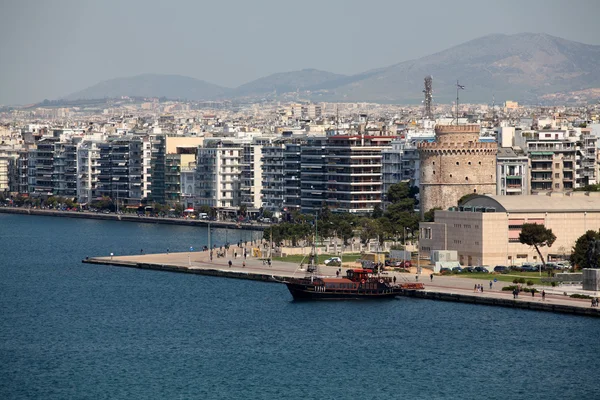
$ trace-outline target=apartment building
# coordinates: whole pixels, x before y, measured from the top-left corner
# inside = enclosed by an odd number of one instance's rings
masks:
[[[215,140],[205,141],[204,147],[198,147],[195,183],[196,187],[194,205],[199,206],[206,205],[211,207],[228,208],[232,209],[239,207],[240,203],[241,169],[243,147],[234,141],[225,139],[213,139]]]
[[[187,148],[183,147],[179,147],[176,154],[167,154],[165,160],[165,179],[164,183],[165,201],[168,204],[172,206],[181,203],[184,196],[184,190],[185,186],[188,182],[182,180],[182,170],[188,170],[191,164],[195,164],[196,158],[197,148],[193,147]]]
[[[85,204],[94,200],[97,196],[96,192],[98,180],[98,176],[100,172],[100,165],[99,161],[100,157],[100,150],[97,141],[83,141],[77,149],[77,177],[76,181],[77,191],[77,199],[80,204]]]
[[[256,211],[262,207],[262,202],[263,168],[263,159],[262,155],[263,149],[263,143],[259,140],[251,143],[246,143],[242,144],[242,154],[240,196],[240,203],[248,208],[247,209]],[[265,141],[265,146],[268,146],[269,141]]]
[[[314,136],[306,138],[306,143],[301,146],[300,163],[300,176],[301,180],[300,191],[301,196],[300,203],[302,213],[313,213],[318,211],[327,205],[327,194],[328,190],[327,173],[327,155],[328,149],[326,136]]]
[[[53,179],[54,169],[54,160],[55,144],[61,140],[57,137],[44,137],[38,141],[37,148],[30,153],[30,159],[35,167],[31,169],[31,163],[29,168],[30,174],[30,183],[34,185],[30,188],[30,195],[37,197],[46,197],[54,195],[54,183]]]
[[[52,178],[53,188],[54,195],[71,198],[77,197],[77,149],[79,140],[73,139],[56,142],[54,148],[54,158]]]
[[[526,154],[522,151],[511,148],[507,148],[499,147],[497,155],[496,174],[497,180],[496,195],[527,195],[531,193],[529,179],[530,175],[529,166],[529,159]]]
[[[301,206],[301,152],[303,140],[304,139],[300,138],[299,139],[287,142],[284,147],[283,152],[283,186],[284,192],[283,207],[284,211],[300,210]]]
[[[354,213],[369,213],[373,211],[374,207],[382,202],[383,187],[382,178],[382,151],[390,147],[393,136],[350,135],[328,136],[327,145],[326,171],[327,175],[327,206],[336,211]]]
[[[581,132],[581,130],[543,130],[525,136],[527,152],[530,160],[531,170],[531,191],[536,193],[554,191],[568,191],[588,185],[596,183],[596,146],[597,138],[587,132]]]
[[[97,197],[108,196],[119,206],[138,206],[143,198],[147,197],[149,193],[149,180],[146,172],[149,168],[151,150],[149,141],[137,136],[123,136],[121,137],[111,137],[105,142],[98,144],[99,154],[97,161],[99,169],[96,191]]]
[[[285,143],[282,141],[276,141],[267,145],[262,148],[262,207],[266,210],[277,213],[281,211],[284,207],[285,192],[284,179],[284,163]]]

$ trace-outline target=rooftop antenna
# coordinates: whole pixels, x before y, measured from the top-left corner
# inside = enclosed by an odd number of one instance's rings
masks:
[[[433,120],[432,105],[432,76],[428,76],[424,78],[425,86],[425,90],[424,88],[423,92],[425,95],[425,118],[432,120]]]
[[[457,90],[456,105],[456,125],[460,124],[459,123],[458,106],[459,108],[459,90],[463,90],[466,88],[462,85],[460,85],[458,80],[457,79],[456,86]]]

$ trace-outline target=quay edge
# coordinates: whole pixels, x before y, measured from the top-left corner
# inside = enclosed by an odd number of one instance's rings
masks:
[[[161,224],[191,226],[208,227],[209,221],[203,220],[172,218],[150,217],[140,217],[133,215],[117,214],[108,214],[87,212],[69,211],[46,210],[6,207],[0,207],[0,213],[26,215],[47,216],[88,219],[118,221],[144,223]],[[254,224],[243,223],[239,224],[233,222],[215,221],[210,221],[210,226],[216,228],[223,228],[262,231],[269,227],[263,224],[258,223]]]
[[[439,292],[427,290],[423,291],[408,290],[404,290],[401,295],[403,296],[424,299],[465,303],[514,308],[526,309],[536,311],[541,311],[597,317],[600,317],[600,308],[582,307],[560,304],[554,304],[550,302],[532,302],[515,299],[506,299],[494,297],[489,297],[478,295],[451,293]]]
[[[425,290],[410,290],[406,289],[401,291],[400,296],[432,300],[456,302],[523,309],[595,317],[600,317],[600,308],[555,304],[551,302],[533,302],[522,300],[508,299],[478,295]],[[161,263],[150,263],[120,260],[111,260],[104,258],[85,258],[81,263],[107,265],[130,268],[183,273],[238,279],[251,280],[272,283],[280,283],[290,277],[288,276],[256,273],[257,272],[244,272],[237,270],[227,270],[215,268],[190,268],[186,266]]]

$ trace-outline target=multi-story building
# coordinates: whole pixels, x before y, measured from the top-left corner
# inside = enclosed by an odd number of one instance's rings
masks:
[[[35,162],[35,169],[30,168],[30,171],[35,174],[33,179],[29,181],[35,185],[29,193],[36,197],[47,197],[54,194],[54,180],[53,182],[54,166],[55,144],[61,140],[57,137],[44,137],[37,142],[37,149],[33,150],[34,156],[29,158]]]
[[[165,202],[172,206],[181,203],[184,196],[184,190],[187,180],[183,183],[182,176],[182,170],[189,169],[190,164],[195,164],[197,148],[193,147],[189,148],[179,147],[176,154],[166,154],[166,161],[164,180]]]
[[[100,157],[98,159],[99,172],[96,190],[98,196],[108,196],[119,206],[136,206],[140,204],[141,200],[147,196],[149,192],[148,188],[144,186],[148,179],[143,169],[149,168],[150,146],[149,142],[140,137],[132,136],[110,137],[106,142],[98,144]]]
[[[300,175],[301,181],[300,191],[301,195],[301,211],[304,213],[313,213],[327,206],[326,202],[328,189],[327,168],[327,153],[328,149],[326,136],[309,136],[301,147],[301,152],[300,156],[301,162],[301,171]]]
[[[6,147],[0,146],[0,193],[7,193],[16,191],[18,175],[17,166],[17,161],[19,153],[18,150],[11,147]]]
[[[77,150],[77,178],[76,182],[77,188],[77,197],[79,203],[84,204],[91,202],[97,197],[96,190],[97,187],[100,163],[99,164],[100,152],[97,141],[83,141]]]
[[[530,174],[529,169],[529,159],[522,151],[511,148],[500,147],[497,154],[496,177],[497,177],[496,190],[496,195],[526,195],[530,194],[529,178]]]
[[[227,208],[232,210],[240,205],[241,167],[243,150],[241,145],[230,140],[218,139],[205,142],[205,147],[198,147],[195,185],[196,183],[195,206],[207,205],[212,207]]]
[[[253,143],[246,143],[242,144],[242,163],[241,167],[242,171],[241,176],[241,196],[240,203],[249,209],[258,210],[262,205],[263,165],[262,150],[263,152],[263,145],[254,141]]]
[[[390,186],[399,182],[408,182],[410,186],[414,186],[418,187],[420,183],[420,162],[417,144],[426,140],[417,140],[395,139],[390,143],[391,148],[382,150],[382,176],[383,190],[384,196],[389,190]]]
[[[279,212],[283,209],[285,189],[284,184],[284,158],[285,144],[281,141],[276,141],[268,145],[265,145],[262,149],[262,164],[263,168],[262,175],[262,205],[264,209],[274,212]]]
[[[302,139],[285,143],[283,154],[283,159],[284,167],[283,174],[284,202],[283,201],[284,211],[300,210],[301,204],[301,157]]]
[[[18,152],[17,167],[17,186],[15,191],[20,194],[29,194],[29,150],[25,149]]]
[[[78,145],[74,139],[64,140],[55,143],[54,154],[53,172],[52,177],[54,195],[72,198],[77,197],[77,149]]]
[[[383,187],[382,182],[382,150],[389,148],[393,136],[348,135],[328,136],[327,147],[327,205],[334,211],[354,213],[369,213],[373,211],[374,207],[382,202]]]

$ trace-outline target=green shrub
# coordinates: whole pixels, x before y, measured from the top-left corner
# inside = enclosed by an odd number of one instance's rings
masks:
[[[531,289],[527,287],[526,287],[522,289],[523,291],[528,293],[531,292]]]
[[[585,299],[591,299],[592,297],[588,295],[577,294],[573,294],[569,296],[572,298]]]
[[[519,283],[519,278],[514,278],[516,279],[513,279],[512,283],[517,284]]]
[[[552,283],[551,281],[551,286],[554,287],[556,287],[557,283],[553,281]]]
[[[508,285],[510,286],[506,286],[502,288],[502,291],[512,291],[516,289],[518,287],[514,285]]]
[[[531,280],[529,280],[525,283],[529,286],[531,286],[535,283]]]
[[[526,281],[525,278],[521,277],[522,278],[518,278],[518,283],[523,284],[525,284]]]

